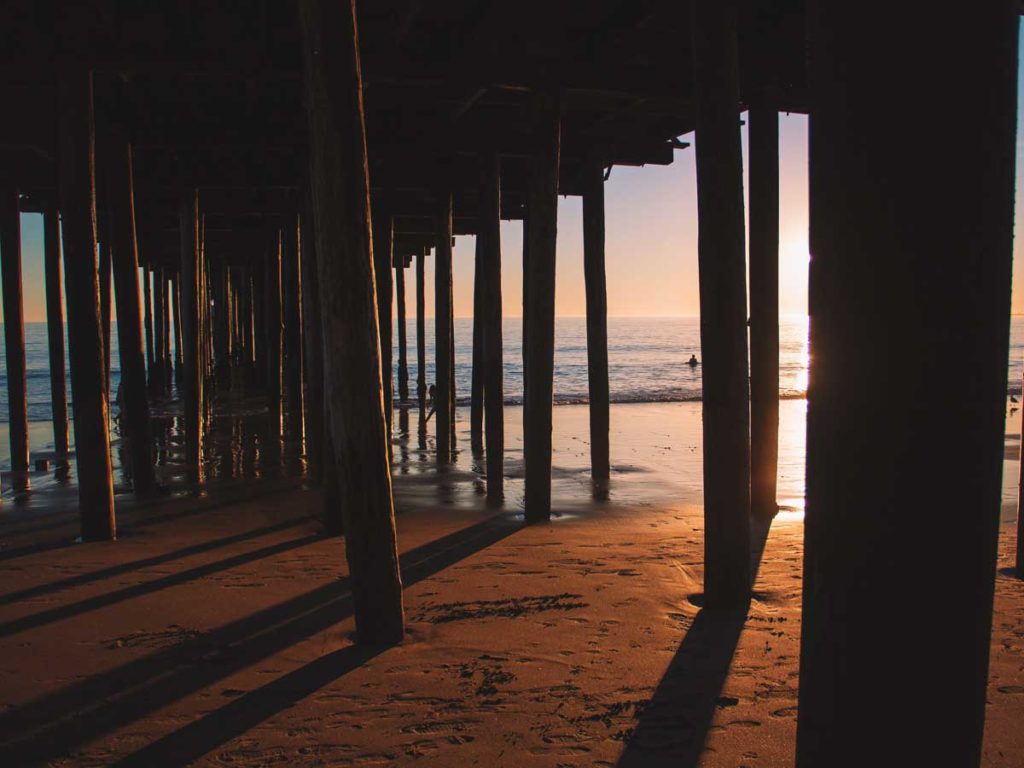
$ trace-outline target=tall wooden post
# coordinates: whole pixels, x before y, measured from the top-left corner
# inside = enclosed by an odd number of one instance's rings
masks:
[[[281,265],[283,232],[278,228],[273,235],[271,246],[267,254],[264,276],[264,306],[266,361],[266,388],[271,434],[271,440],[280,439],[281,423],[282,375],[282,342],[283,324],[281,304]]]
[[[1016,535],[1016,573],[1018,578],[1024,579],[1024,411],[1022,411],[1021,424],[1021,438],[1018,483],[1018,501]]]
[[[769,521],[778,511],[776,496],[778,461],[779,389],[779,299],[778,295],[779,213],[778,113],[773,109],[752,106],[748,115],[750,171],[749,212],[750,336],[751,478],[751,509],[753,517]]]
[[[883,761],[891,765],[978,766],[981,760],[1001,500],[1013,240],[1017,95],[1018,4],[1005,0],[972,6],[968,13],[930,16],[927,35],[922,35],[920,8],[876,3],[854,7],[819,2],[808,5],[810,130],[810,373],[807,430],[807,489],[797,766],[861,766]],[[922,129],[919,115],[941,100],[971,118],[958,122],[956,153],[949,153],[947,137]],[[939,589],[923,587],[945,563],[954,567]],[[956,618],[935,629],[935,617],[948,614],[956,605]],[[916,691],[912,708],[899,693]]]
[[[305,345],[304,368],[306,387],[305,410],[305,434],[307,463],[310,479],[315,484],[321,484],[324,477],[325,455],[325,436],[323,336],[319,297],[318,274],[315,230],[311,199],[307,189],[306,200],[300,217],[299,245],[302,286],[302,315]]]
[[[302,373],[303,361],[302,338],[302,284],[300,276],[300,254],[298,238],[298,214],[289,217],[284,232],[282,259],[282,306],[283,310],[286,392],[288,412],[287,432],[290,440],[301,444],[303,432],[303,384]]]
[[[60,462],[67,461],[69,448],[66,382],[65,375],[65,358],[63,297],[61,267],[60,224],[56,207],[51,205],[44,212],[44,244],[45,282],[52,416],[55,452]]]
[[[438,462],[448,464],[451,460],[452,449],[451,432],[454,416],[451,407],[451,351],[452,339],[451,316],[452,247],[452,195],[445,191],[441,196],[437,217],[438,232],[435,253],[435,395],[434,400],[437,455]]]
[[[200,219],[198,190],[187,186],[179,191],[179,210],[181,265],[179,275],[182,327],[183,361],[183,372],[182,391],[186,464],[191,477],[195,481],[201,480],[202,444],[202,414],[203,380],[200,323]]]
[[[745,248],[735,1],[729,0],[720,4],[697,2],[693,4],[693,36],[696,112],[696,160],[699,233],[698,242],[704,458],[705,572],[705,602],[709,608],[738,607],[748,601],[750,586],[749,522],[750,506],[750,462]]]
[[[344,521],[358,642],[363,643],[391,643],[401,641],[404,631],[401,578],[399,574],[383,398],[382,368],[375,305],[368,169],[354,0],[344,4],[333,0],[300,0],[304,44],[311,161],[311,179],[318,239],[317,253],[325,349],[325,392],[329,407],[334,458],[331,474],[336,476]]]
[[[420,422],[424,420],[426,413],[426,398],[427,390],[426,367],[425,334],[425,263],[427,255],[427,248],[422,248],[416,256],[416,328],[417,362],[417,396],[420,413]]]
[[[16,472],[26,471],[29,466],[29,451],[27,401],[27,388],[22,287],[20,212],[18,189],[12,184],[0,185],[0,266],[2,279],[4,330],[8,395],[9,433],[11,457],[11,468]]]
[[[175,349],[174,360],[174,381],[179,387],[183,379],[183,354],[182,335],[180,278],[178,273],[173,273],[171,281],[170,294],[174,328]]]
[[[149,383],[151,393],[157,396],[166,394],[166,387],[165,338],[167,330],[164,325],[165,317],[165,292],[166,286],[163,276],[163,268],[157,268],[152,271],[153,277],[153,288],[152,292],[153,308],[153,325],[154,355],[153,364],[149,372],[150,376]]]
[[[83,539],[91,541],[116,538],[109,435],[108,405],[104,390],[96,253],[95,163],[92,73],[81,64],[61,65],[58,74],[58,154],[63,246],[67,287],[68,328],[80,514]]]
[[[111,356],[112,269],[110,235],[110,224],[105,217],[102,221],[101,231],[103,236],[98,245],[98,253],[99,257],[98,270],[100,293],[101,333],[103,345],[104,365],[104,389],[109,401],[110,383]]]
[[[552,425],[555,298],[555,271],[560,143],[560,98],[557,92],[545,91],[537,94],[535,140],[527,190],[529,225],[527,229],[529,261],[523,284],[528,284],[527,335],[529,339],[525,357],[524,376],[529,383],[525,393],[524,418],[525,486],[525,518],[531,522],[549,519],[551,508]]]
[[[152,382],[155,368],[155,356],[156,352],[154,328],[152,288],[152,279],[151,270],[146,266],[142,266],[143,290],[143,311],[147,369],[147,383]],[[148,385],[152,391],[152,386]]]
[[[212,328],[214,351],[214,378],[218,388],[231,389],[230,334],[231,328],[230,317],[229,268],[226,263],[212,265],[213,273],[214,306],[212,316]]]
[[[390,438],[393,415],[392,336],[392,299],[393,291],[391,278],[393,245],[393,218],[384,205],[379,205],[377,213],[373,218],[373,248],[378,318],[381,353],[381,363],[385,417],[390,450]]]
[[[523,398],[525,403],[526,393],[528,389],[528,380],[526,362],[528,354],[529,316],[529,282],[526,278],[530,270],[529,246],[530,242],[529,233],[529,205],[524,205],[522,225],[522,313],[521,344],[523,387]]]
[[[592,160],[587,163],[585,170],[583,197],[584,274],[586,293],[586,314],[592,479],[601,487],[610,477],[609,434],[609,401],[606,273],[605,268],[605,208],[603,167],[599,161]]]
[[[171,348],[171,339],[174,332],[171,323],[171,307],[173,303],[172,285],[169,270],[163,269],[160,272],[161,291],[161,322],[163,330],[162,345],[163,377],[163,390],[170,394],[173,384],[173,362]],[[201,314],[205,311],[206,304],[201,293],[198,306]]]
[[[395,271],[398,337],[398,381],[399,401],[404,404],[408,402],[409,394],[408,360],[407,349],[405,273],[405,256],[400,256],[395,266]]]
[[[135,221],[133,166],[132,148],[125,140],[117,140],[110,145],[110,161],[107,172],[113,276],[116,302],[122,397],[122,423],[127,433],[131,474],[135,492],[144,495],[156,490],[157,484],[153,464],[153,441],[146,387],[146,367],[143,348],[142,321],[139,304],[137,240]]]
[[[497,155],[490,155],[485,159],[481,181],[481,223],[478,238],[481,258],[477,262],[482,271],[483,370],[485,405],[487,496],[491,502],[498,502],[503,496],[504,424],[503,405],[503,358],[500,218],[501,205],[500,184],[500,162]]]
[[[484,398],[484,348],[483,329],[484,321],[482,247],[481,238],[478,232],[475,243],[474,264],[474,283],[472,329],[471,391],[470,396],[470,424],[471,446],[474,454],[479,453],[483,447]]]

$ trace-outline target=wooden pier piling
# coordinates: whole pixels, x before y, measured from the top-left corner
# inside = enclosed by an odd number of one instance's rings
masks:
[[[8,394],[8,415],[11,461],[11,469],[16,472],[28,471],[29,465],[29,448],[27,402],[27,382],[25,350],[19,195],[17,187],[5,182],[0,188],[0,270],[2,277],[3,311],[6,367]]]
[[[68,335],[82,539],[92,541],[116,538],[109,432],[108,407],[104,386],[96,256],[95,139],[92,72],[80,64],[70,63],[60,66],[58,73],[58,102],[61,118],[58,122],[58,150],[60,202],[67,296]]]
[[[405,256],[400,256],[395,266],[395,285],[398,340],[398,370],[397,375],[399,398],[399,403],[406,404],[409,399],[409,386],[408,363],[406,321],[405,261]]]
[[[437,233],[435,253],[435,395],[432,404],[435,410],[435,420],[437,455],[438,462],[445,464],[451,462],[453,445],[451,434],[455,415],[451,406],[451,392],[453,385],[451,378],[451,362],[453,331],[451,327],[452,239],[452,195],[444,191],[440,196],[440,202],[437,215]]]
[[[330,473],[338,478],[339,503],[343,512],[358,643],[364,644],[396,643],[404,637],[404,625],[401,578],[399,573],[383,397],[382,366],[375,300],[368,169],[359,50],[354,0],[344,4],[331,0],[300,0],[305,66],[310,147],[310,170],[317,236],[318,273],[325,348],[325,399],[329,404],[333,457]]]
[[[561,127],[559,94],[550,90],[537,94],[534,153],[531,158],[527,200],[529,221],[527,232],[529,258],[524,280],[528,297],[527,326],[524,377],[529,384],[525,392],[524,418],[525,488],[525,517],[530,523],[550,519],[551,507],[552,427],[555,299],[555,270]]]
[[[583,193],[584,276],[585,280],[588,369],[591,472],[597,493],[602,496],[610,475],[608,350],[606,273],[605,268],[605,216],[604,169],[599,161],[591,159],[586,166]]]
[[[496,153],[485,157],[481,177],[481,224],[478,236],[480,258],[477,263],[482,272],[482,341],[486,452],[487,499],[494,504],[503,498],[504,472],[504,407],[500,218],[501,212],[500,161]]]
[[[747,604],[750,591],[750,463],[745,244],[735,2],[730,1],[719,4],[694,2],[692,20],[696,108],[696,161],[699,234],[698,249],[704,452],[705,598],[708,608],[736,608]]]
[[[203,386],[201,321],[200,228],[199,197],[198,190],[192,187],[183,187],[179,192],[180,249],[181,257],[179,279],[182,325],[183,367],[182,394],[186,468],[192,482],[201,482],[203,409]]]
[[[46,303],[52,416],[55,452],[59,463],[67,462],[69,446],[65,358],[64,318],[59,214],[55,205],[50,204],[44,211],[44,250]]]

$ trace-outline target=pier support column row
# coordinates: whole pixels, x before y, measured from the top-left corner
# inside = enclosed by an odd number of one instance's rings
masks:
[[[555,298],[555,271],[561,122],[559,93],[552,91],[537,93],[534,153],[532,157],[527,192],[528,221],[527,236],[529,257],[524,282],[528,296],[525,354],[524,377],[528,385],[525,392],[524,418],[525,488],[525,518],[531,522],[549,519],[551,510],[552,426]]]
[[[86,540],[114,539],[116,533],[110,451],[108,408],[104,387],[96,255],[95,140],[92,72],[80,64],[62,65],[58,73],[58,101],[61,117],[58,126],[58,167],[63,246],[67,284],[68,331],[82,538]]]
[[[807,431],[807,484],[797,766],[861,766],[883,761],[892,765],[980,765],[1000,518],[1011,298],[1017,109],[1018,3],[996,0],[963,13],[930,15],[923,35],[920,7],[813,3],[808,6],[809,59],[810,361]],[[957,145],[952,153],[944,133],[922,129],[920,118],[938,103],[957,104]],[[916,692],[909,708],[901,691]]]
[[[354,0],[299,0],[303,38],[310,151],[310,177],[317,234],[317,257],[324,344],[325,394],[329,416],[333,459],[327,473],[337,476],[338,504],[342,508],[358,643],[367,644],[399,642],[404,634],[402,586],[399,572],[383,396],[382,364],[375,298],[368,169],[358,37],[356,31]]]
[[[137,235],[136,236],[132,147],[122,140],[112,143],[107,171],[113,275],[116,303],[123,413],[122,422],[127,437],[130,474],[135,492],[143,495],[155,492],[157,485],[153,462],[153,440],[147,391],[145,354],[143,348],[142,320],[139,303]]]
[[[705,536],[705,598],[708,608],[736,608],[747,604],[750,591],[750,467],[745,232],[740,127],[736,3],[694,3],[692,18],[695,77],[700,327],[702,357],[703,461]]]

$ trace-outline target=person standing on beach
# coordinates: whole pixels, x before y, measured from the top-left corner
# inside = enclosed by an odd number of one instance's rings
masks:
[[[430,403],[430,409],[423,423],[429,422],[430,417],[435,413],[436,407],[436,388],[434,384],[431,384],[428,389],[428,396]]]

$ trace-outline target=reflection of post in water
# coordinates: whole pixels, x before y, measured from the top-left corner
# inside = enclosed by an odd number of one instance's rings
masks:
[[[409,426],[409,407],[404,401],[399,408],[398,434],[399,460],[399,468],[401,474],[408,474],[409,448],[409,441],[410,437]]]

